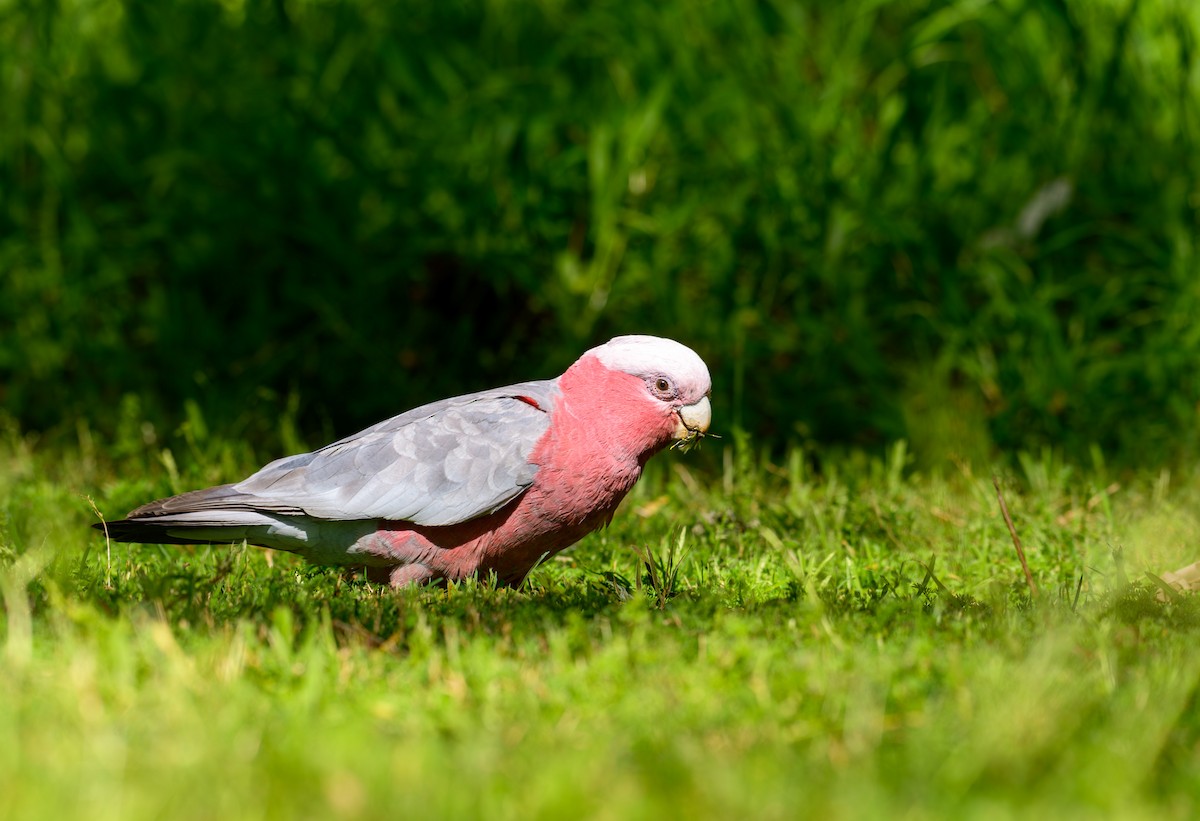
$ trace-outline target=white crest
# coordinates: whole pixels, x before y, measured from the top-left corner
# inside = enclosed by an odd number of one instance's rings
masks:
[[[690,348],[674,340],[646,335],[628,335],[615,338],[604,344],[590,350],[586,353],[594,355],[608,368],[640,376],[662,374],[672,377],[681,388],[690,388],[691,392],[706,393],[711,386],[710,374],[703,360]]]

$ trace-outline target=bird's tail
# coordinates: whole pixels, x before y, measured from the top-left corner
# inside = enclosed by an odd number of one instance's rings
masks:
[[[95,529],[103,531],[114,541],[150,544],[226,544],[242,542],[296,553],[318,564],[344,564],[359,565],[375,561],[372,556],[352,549],[363,538],[377,529],[378,523],[373,519],[345,521],[322,520],[306,515],[303,510],[239,491],[229,484],[155,501],[131,511],[124,519],[92,524]]]
[[[281,519],[260,512],[232,510],[211,510],[213,511],[176,513],[143,518],[133,517],[115,521],[93,523],[92,528],[105,532],[112,541],[150,544],[219,544],[246,541],[260,545],[259,537],[280,530]]]
[[[93,529],[104,532],[111,541],[147,544],[172,544],[176,545],[221,543],[241,541],[241,537],[231,530],[228,534],[229,538],[209,538],[215,534],[212,528],[205,529],[203,533],[196,532],[192,538],[186,535],[189,529],[168,521],[156,520],[121,519],[109,522],[98,522],[91,525]],[[194,536],[204,536],[199,539]]]
[[[95,523],[91,527],[105,532],[113,541],[153,544],[192,544],[231,543],[254,538],[265,528],[279,527],[281,514],[285,516],[296,511],[236,490],[229,484],[185,493],[148,503],[137,508],[121,520]]]

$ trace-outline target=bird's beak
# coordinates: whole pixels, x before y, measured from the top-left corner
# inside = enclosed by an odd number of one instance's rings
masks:
[[[702,436],[708,428],[711,421],[711,406],[707,395],[694,404],[681,407],[677,410],[679,419],[674,437],[682,443],[689,443]]]

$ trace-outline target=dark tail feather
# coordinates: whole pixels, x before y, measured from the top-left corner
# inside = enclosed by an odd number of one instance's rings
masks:
[[[227,484],[181,494],[147,503],[130,512],[125,519],[91,525],[94,529],[105,531],[113,541],[149,544],[217,544],[241,541],[247,535],[247,527],[270,525],[274,514],[293,515],[304,513],[300,509],[243,493]],[[197,531],[193,538],[185,534],[190,528]]]
[[[199,544],[213,544],[213,539],[190,539],[177,535],[178,527],[175,533],[169,533],[166,524],[152,520],[133,520],[125,519],[109,522],[98,522],[91,525],[93,529],[104,532],[112,541],[147,544],[172,544],[176,545]]]

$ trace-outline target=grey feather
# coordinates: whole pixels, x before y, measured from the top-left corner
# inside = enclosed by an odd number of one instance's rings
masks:
[[[206,497],[189,499],[185,509],[246,508],[336,520],[379,519],[402,520],[428,526],[453,525],[493,512],[519,496],[533,482],[538,467],[529,461],[533,449],[549,427],[549,414],[558,393],[556,380],[525,383],[444,400],[413,409],[311,453],[283,458],[271,463],[242,482],[205,491]]]

